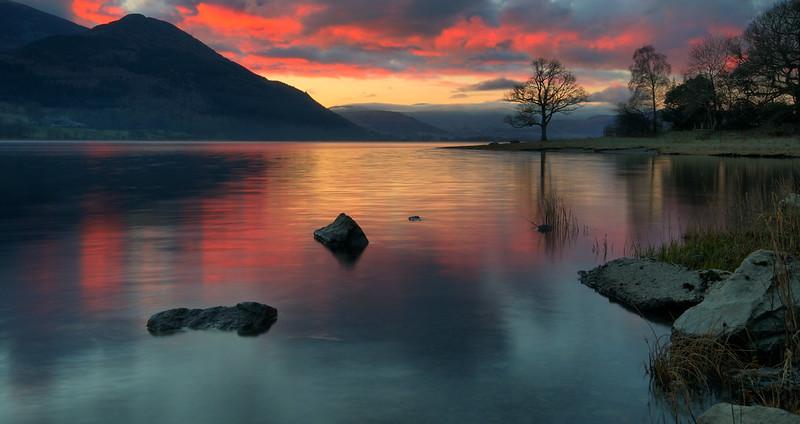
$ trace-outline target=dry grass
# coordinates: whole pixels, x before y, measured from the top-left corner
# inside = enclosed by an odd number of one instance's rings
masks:
[[[647,365],[647,372],[655,388],[674,393],[683,391],[693,393],[700,391],[708,391],[729,380],[729,372],[733,369],[749,369],[748,362],[743,359],[749,356],[748,352],[736,349],[731,345],[712,336],[700,337],[691,337],[675,335],[671,337],[659,337],[650,346],[649,361]]]
[[[800,255],[800,211],[781,206],[776,195],[769,211],[756,214],[748,226],[741,222],[735,228],[723,230],[709,229],[691,232],[682,240],[643,252],[661,259],[695,268],[713,267],[733,270],[752,251],[763,248],[779,252],[775,266],[775,285],[784,307],[785,348],[777,357],[764,357],[744,348],[744,344],[712,337],[690,337],[674,334],[669,339],[657,338],[650,346],[649,362],[646,366],[654,391],[670,402],[677,416],[679,411],[688,411],[693,420],[692,406],[697,398],[715,394],[737,404],[755,404],[785,409],[796,413],[800,412],[800,374],[797,367],[800,361],[800,318],[795,308],[790,262]],[[697,254],[703,255],[703,259],[693,256]]]

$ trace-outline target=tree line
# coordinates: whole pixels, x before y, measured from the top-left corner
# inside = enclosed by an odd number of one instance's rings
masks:
[[[800,0],[782,0],[755,18],[741,35],[733,37],[711,36],[693,45],[689,53],[687,69],[680,83],[672,78],[672,68],[665,55],[649,45],[636,49],[630,69],[631,77],[629,84],[630,100],[618,105],[614,124],[606,129],[606,135],[625,136],[643,136],[656,134],[662,130],[664,121],[674,130],[708,129],[712,130],[747,129],[763,126],[790,126],[795,132],[800,121]],[[541,127],[541,140],[547,140],[547,128],[554,114],[571,112],[589,99],[586,91],[579,85],[573,73],[556,60],[541,58],[532,61],[532,75],[529,80],[509,91],[506,100],[517,104],[517,112],[506,121],[516,127]]]

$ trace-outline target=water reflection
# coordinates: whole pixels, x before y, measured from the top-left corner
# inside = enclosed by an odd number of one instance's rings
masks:
[[[645,337],[664,332],[577,284],[576,272],[596,264],[592,244],[606,233],[618,256],[630,241],[655,241],[689,223],[709,218],[710,205],[729,205],[744,195],[764,198],[782,182],[797,180],[795,161],[581,154],[504,154],[439,150],[429,145],[287,144],[116,145],[110,144],[14,144],[0,148],[0,191],[6,206],[0,209],[0,289],[5,301],[0,312],[0,422],[42,422],[68,414],[90,422],[105,422],[110,411],[122,422],[178,420],[247,422],[266,415],[278,421],[443,421],[640,422],[666,413],[651,403],[641,365],[646,357]],[[143,327],[148,314],[177,306],[200,307],[243,301],[260,301],[278,307],[281,321],[264,337],[247,341],[214,333],[191,333],[177,339],[150,338]],[[342,211],[359,221],[372,242],[357,262],[343,262],[312,239],[311,231],[328,223]],[[548,192],[561,197],[585,230],[567,242],[536,232],[529,224]],[[426,217],[421,223],[409,223],[410,214]]]

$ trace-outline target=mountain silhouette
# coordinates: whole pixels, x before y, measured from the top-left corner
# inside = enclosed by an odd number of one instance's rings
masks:
[[[0,104],[18,112],[27,125],[41,127],[69,127],[121,132],[131,137],[138,135],[167,138],[237,139],[339,139],[364,137],[364,130],[314,101],[309,95],[286,84],[266,79],[225,58],[195,38],[167,22],[135,14],[86,31],[44,38],[0,55]]]
[[[402,113],[384,110],[373,110],[344,106],[331,108],[337,113],[360,126],[372,131],[382,138],[408,140],[425,140],[446,138],[451,135],[446,131]]]
[[[87,31],[88,29],[72,22],[19,3],[5,0],[0,0],[0,50],[12,49],[40,39],[55,35],[68,35]]]

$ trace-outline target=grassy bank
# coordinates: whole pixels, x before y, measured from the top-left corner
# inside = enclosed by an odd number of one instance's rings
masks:
[[[658,137],[642,138],[630,138],[608,137],[540,142],[504,143],[454,147],[454,148],[494,151],[576,151],[604,152],[645,150],[661,154],[678,155],[746,156],[761,157],[800,157],[800,136],[778,136],[754,132],[705,132],[671,132]]]
[[[709,335],[705,337],[689,336],[674,333],[669,337],[657,338],[650,342],[650,356],[647,368],[654,389],[677,410],[695,416],[693,409],[696,399],[703,399],[715,394],[739,404],[777,407],[796,413],[800,412],[800,384],[797,358],[800,353],[800,343],[794,303],[785,299],[792,299],[789,274],[784,272],[774,282],[775,286],[787,289],[787,297],[780,297],[787,311],[785,315],[786,345],[781,354],[765,357],[733,341]],[[660,246],[636,249],[635,254],[686,266],[692,269],[714,268],[734,271],[751,252],[760,249],[768,249],[800,258],[800,196],[791,195],[783,200],[783,195],[776,194],[771,199],[760,201],[744,198],[735,209],[738,214],[723,226],[690,229],[682,239],[671,241]],[[788,270],[787,256],[779,255],[780,269]]]
[[[746,213],[731,223],[714,227],[702,227],[690,228],[681,239],[669,241],[659,246],[634,246],[634,255],[642,257],[651,257],[661,261],[678,264],[697,270],[713,268],[734,271],[751,252],[761,249],[782,251],[796,257],[800,256],[800,207],[783,205],[776,197],[763,211]],[[743,206],[737,210],[745,210]]]

